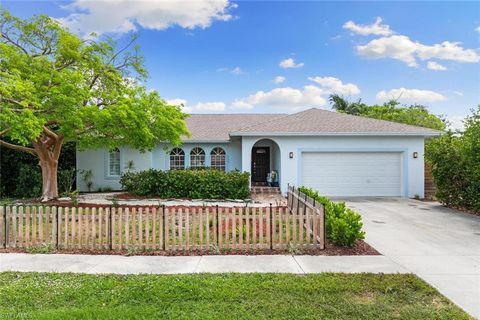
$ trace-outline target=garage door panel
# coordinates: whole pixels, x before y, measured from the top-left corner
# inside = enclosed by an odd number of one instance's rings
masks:
[[[401,153],[365,152],[356,152],[352,153],[342,152],[308,152],[302,154],[302,184],[311,187],[320,191],[320,193],[329,196],[401,196],[401,171],[402,164]]]

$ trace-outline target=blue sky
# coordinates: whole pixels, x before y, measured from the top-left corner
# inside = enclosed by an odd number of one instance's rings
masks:
[[[121,40],[136,31],[150,77],[146,86],[158,90],[162,97],[176,103],[183,102],[188,112],[292,112],[314,106],[329,109],[328,95],[337,92],[353,100],[360,99],[368,103],[383,103],[386,99],[395,98],[404,103],[418,103],[428,105],[433,113],[446,115],[455,122],[469,113],[469,109],[480,103],[480,2],[272,2],[240,1],[236,2],[199,0],[184,3],[165,1],[118,1],[113,4],[109,1],[3,1],[2,5],[18,16],[25,17],[38,13],[44,13],[61,20],[75,32],[83,36],[94,30],[101,36],[111,35]]]

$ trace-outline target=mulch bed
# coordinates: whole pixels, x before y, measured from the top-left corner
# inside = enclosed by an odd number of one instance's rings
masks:
[[[111,207],[120,208],[133,208],[137,209],[142,208],[160,208],[162,205],[160,201],[159,204],[120,204],[114,206],[110,204],[84,203],[78,203],[77,205],[73,205],[71,201],[63,201],[55,200],[53,201],[44,202],[32,201],[18,201],[18,204],[25,205],[51,206],[75,208],[113,208]],[[180,205],[165,205],[165,207],[172,208],[180,208],[184,209],[189,208],[204,208],[200,205],[193,205],[187,204],[183,205],[179,204]],[[233,206],[226,206],[218,205],[219,208],[231,209]],[[234,207],[245,207],[245,204],[239,203]],[[206,201],[205,206],[208,207],[213,206]],[[268,206],[263,207],[268,209]]]
[[[278,249],[273,250],[267,249],[259,249],[241,250],[227,249],[218,251],[210,250],[198,250],[156,251],[137,251],[117,250],[113,251],[109,250],[71,250],[73,249],[53,251],[48,253],[69,254],[107,255],[122,255],[129,256],[133,255],[142,256],[188,256],[211,255],[281,255],[288,254],[325,256],[382,255],[367,243],[360,240],[352,247],[344,247],[336,246],[327,242],[325,250],[315,249],[300,249],[293,251]],[[27,253],[28,250],[17,248],[1,248],[0,253]]]

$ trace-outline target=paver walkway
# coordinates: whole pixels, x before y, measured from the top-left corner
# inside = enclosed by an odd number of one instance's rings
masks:
[[[373,199],[347,199],[346,204],[362,214],[366,235],[366,241],[384,255],[437,288],[443,294],[470,314],[480,319],[480,217],[464,213],[443,207],[438,203],[395,198],[389,199]]]
[[[0,255],[0,272],[7,271],[36,272],[72,272],[98,274],[104,273],[127,274],[137,274],[144,273],[161,274],[184,273],[199,273],[203,272],[214,273],[230,272],[247,273],[253,272],[290,273],[303,274],[308,273],[335,272],[356,273],[360,272],[383,273],[407,273],[406,269],[384,256],[308,256],[274,255],[242,256],[243,255],[181,256],[164,257],[160,256],[140,256],[94,255],[46,254],[20,254],[5,253]]]

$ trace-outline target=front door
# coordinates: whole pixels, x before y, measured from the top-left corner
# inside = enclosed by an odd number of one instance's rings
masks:
[[[252,165],[251,163],[252,180],[254,182],[266,182],[267,174],[269,173],[270,165],[270,152],[269,147],[252,147]]]

